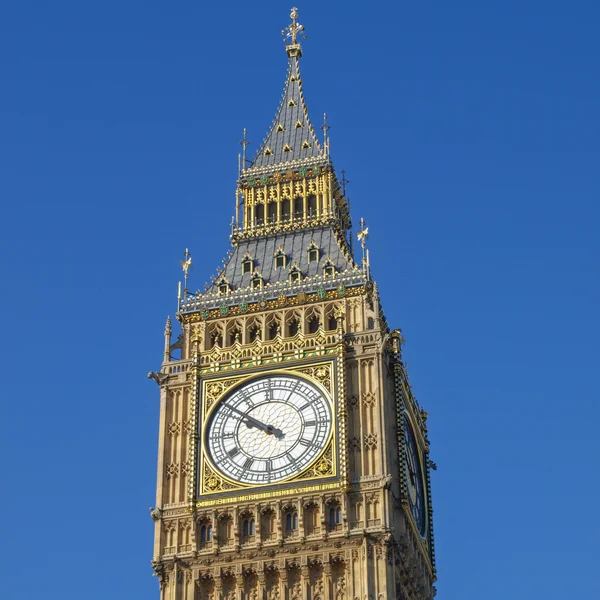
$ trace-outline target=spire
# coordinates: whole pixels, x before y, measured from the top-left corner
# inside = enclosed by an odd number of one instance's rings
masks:
[[[292,20],[291,24],[282,31],[285,41],[291,41],[286,46],[289,64],[287,78],[281,103],[272,126],[265,140],[259,149],[250,169],[292,162],[325,157],[308,116],[308,112],[303,94],[301,77],[299,67],[299,60],[302,55],[302,49],[298,39],[299,35],[305,38],[303,26],[297,22],[297,9],[293,7],[290,16]]]

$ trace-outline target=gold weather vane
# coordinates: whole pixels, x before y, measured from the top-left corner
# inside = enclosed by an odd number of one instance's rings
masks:
[[[301,34],[303,39],[306,39],[306,35],[304,33],[304,26],[303,26],[297,22],[298,10],[295,6],[291,9],[290,18],[292,19],[292,23],[286,28],[282,30],[282,34],[284,37],[284,42],[291,38],[291,44],[294,45],[298,43],[297,38],[298,34]]]
[[[188,248],[186,248],[184,256],[186,260],[180,260],[181,267],[184,273],[184,295],[187,291],[187,286],[188,272],[190,268],[193,268],[192,262],[192,258],[189,252]]]
[[[366,227],[366,223],[361,216],[360,223],[360,229],[357,233],[358,240],[360,241],[362,249],[362,260],[363,268],[364,272],[368,275],[369,267],[369,254],[366,248],[366,240],[368,239],[369,231],[368,227]]]

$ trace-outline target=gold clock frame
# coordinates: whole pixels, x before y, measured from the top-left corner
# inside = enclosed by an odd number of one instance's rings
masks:
[[[214,504],[214,496],[256,490],[262,492],[268,488],[273,488],[271,492],[259,495],[265,497],[276,496],[277,491],[287,494],[297,491],[288,489],[290,485],[306,483],[312,488],[323,490],[341,487],[341,481],[325,484],[325,480],[339,479],[340,473],[336,439],[342,441],[338,431],[340,405],[343,401],[338,397],[339,381],[336,386],[336,359],[329,359],[306,364],[288,365],[283,368],[274,366],[272,369],[241,373],[203,379],[201,388],[198,392],[199,408],[198,480],[197,493],[200,498],[209,497]],[[276,483],[256,484],[248,484],[233,480],[221,473],[211,461],[205,443],[206,431],[211,415],[221,400],[227,396],[233,389],[253,380],[269,375],[291,375],[301,378],[317,387],[330,404],[332,419],[331,431],[324,447],[318,455],[300,472]],[[195,506],[202,506],[204,502],[198,502]]]

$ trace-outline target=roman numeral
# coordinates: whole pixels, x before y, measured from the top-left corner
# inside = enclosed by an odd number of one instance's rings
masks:
[[[244,469],[249,469],[252,465],[254,461],[255,460],[251,458],[247,458],[243,466]]]
[[[306,427],[316,426],[316,421],[314,420],[310,420],[312,421],[305,421],[305,423],[304,423]]]
[[[272,462],[271,460],[267,460],[266,463],[266,471],[270,473],[272,470]]]
[[[228,455],[232,458],[236,456],[240,451],[239,448],[235,447],[232,450],[228,451]]]

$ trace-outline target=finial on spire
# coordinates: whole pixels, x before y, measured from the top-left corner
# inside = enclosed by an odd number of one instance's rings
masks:
[[[332,127],[327,124],[327,115],[328,114],[324,113],[323,118],[323,124],[321,127],[322,131],[323,129],[323,133],[324,143],[323,141],[325,155],[327,156],[329,155],[329,151],[328,130]]]
[[[301,35],[303,39],[307,39],[304,33],[304,26],[297,22],[298,10],[295,6],[291,9],[290,16],[292,23],[288,27],[282,30],[282,34],[286,43],[289,38],[291,43],[285,47],[290,58],[294,56],[301,57],[301,47],[298,41],[298,35]]]
[[[357,237],[361,244],[362,250],[362,258],[363,270],[367,277],[369,276],[369,265],[370,267],[369,253],[366,247],[366,241],[369,234],[369,230],[364,219],[361,216],[360,223],[360,228],[357,233]]]
[[[181,267],[184,273],[184,296],[187,292],[187,286],[188,272],[190,268],[193,268],[192,262],[192,258],[187,247],[184,254],[185,260],[180,260]]]
[[[346,171],[347,170],[343,169],[341,170],[342,178],[340,182],[340,183],[342,187],[342,191],[344,196],[346,196],[346,187],[349,182],[350,184],[350,182],[346,177]]]
[[[243,130],[243,135],[242,139],[239,143],[243,148],[242,159],[242,163],[241,167],[243,171],[244,170],[246,169],[247,160],[246,156],[247,152],[246,151],[247,147],[250,143],[247,138],[247,131],[245,127]]]

